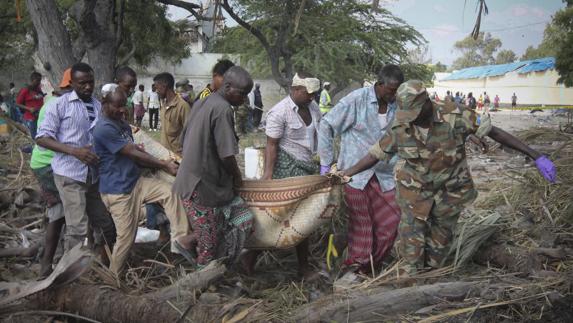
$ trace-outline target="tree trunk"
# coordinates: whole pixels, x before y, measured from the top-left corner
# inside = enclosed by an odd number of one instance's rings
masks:
[[[48,77],[53,86],[58,86],[64,71],[77,61],[73,54],[70,38],[68,33],[63,23],[63,21],[55,0],[27,0],[26,5],[38,37],[38,51],[45,69],[48,73]]]
[[[383,316],[390,316],[398,314],[414,312],[419,309],[448,300],[462,300],[473,290],[479,290],[481,286],[479,282],[449,282],[403,288],[389,291],[384,288],[375,289],[352,295],[334,295],[321,299],[302,307],[294,318],[294,321],[309,322],[327,321],[332,322],[348,322],[365,321],[374,319],[381,320]]]
[[[80,37],[85,39],[87,51],[87,58],[89,63],[95,72],[95,77],[96,89],[100,89],[102,85],[113,81],[114,70],[117,59],[117,51],[119,42],[117,32],[118,27],[115,22],[115,1],[109,0],[99,0],[97,1],[87,0],[77,1],[70,10],[70,14],[80,26]]]

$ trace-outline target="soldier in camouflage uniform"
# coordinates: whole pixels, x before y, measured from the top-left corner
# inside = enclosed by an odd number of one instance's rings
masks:
[[[238,134],[243,135],[247,134],[248,130],[248,118],[251,112],[250,103],[248,97],[246,97],[244,103],[239,106],[234,108],[235,110],[235,130]]]
[[[410,274],[427,267],[437,268],[441,266],[448,252],[458,218],[465,205],[472,202],[478,196],[468,168],[465,151],[465,143],[468,138],[477,143],[486,135],[500,143],[523,153],[534,159],[541,174],[550,182],[554,182],[556,173],[553,163],[546,157],[526,145],[510,134],[492,125],[489,116],[482,118],[481,125],[476,124],[477,115],[473,110],[449,100],[439,103],[431,101],[421,81],[413,80],[401,84],[397,92],[398,107],[392,127],[379,142],[370,149],[368,155],[343,173],[351,176],[371,167],[379,160],[389,160],[395,153],[406,162],[396,173],[397,201],[402,213],[399,229],[400,239],[399,251],[406,262],[405,271]]]

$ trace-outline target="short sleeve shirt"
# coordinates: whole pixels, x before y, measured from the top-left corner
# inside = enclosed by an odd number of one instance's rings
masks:
[[[195,103],[186,126],[183,143],[183,156],[173,188],[175,193],[179,194],[184,199],[190,199],[195,191],[201,205],[211,207],[223,206],[231,202],[234,198],[233,179],[223,166],[223,159],[238,154],[239,150],[237,138],[234,129],[233,111],[231,106],[219,92],[215,92],[204,99]]]
[[[161,129],[161,144],[165,147],[173,152],[179,153],[182,147],[179,139],[191,109],[188,103],[178,95],[176,95],[173,100],[162,107],[160,111]]]
[[[37,169],[52,165],[51,164],[52,160],[54,156],[54,152],[48,149],[35,145],[32,152],[30,163],[30,167],[33,169]],[[45,108],[48,104],[50,102],[55,98],[51,96],[45,100],[45,104],[41,109],[38,116],[38,128],[40,127],[44,117],[46,109]]]
[[[27,121],[32,121],[37,119],[37,113],[44,104],[44,95],[38,90],[31,90],[28,87],[21,89],[16,99],[16,103],[27,106],[27,107],[32,108],[37,112],[33,113],[27,110],[24,113],[23,119]]]
[[[266,125],[266,135],[271,138],[280,139],[279,143],[279,147],[290,155],[299,160],[307,162],[312,161],[312,155],[317,152],[318,140],[318,132],[321,115],[319,108],[314,101],[310,103],[309,110],[312,118],[312,122],[310,126],[306,125],[298,113],[298,108],[291,98],[287,96],[268,111]]]
[[[94,134],[95,152],[100,157],[99,170],[100,177],[99,186],[100,192],[106,194],[129,194],[133,189],[140,176],[140,170],[136,163],[128,157],[120,153],[120,150],[128,144],[133,143],[131,128],[126,122],[113,120],[106,117],[101,117],[94,129]]]

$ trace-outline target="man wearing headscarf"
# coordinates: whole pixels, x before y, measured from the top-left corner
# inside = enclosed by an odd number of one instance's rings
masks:
[[[266,127],[267,143],[265,151],[265,163],[263,180],[277,179],[307,175],[318,174],[319,170],[318,164],[312,161],[317,149],[317,133],[321,116],[320,109],[313,99],[315,94],[320,88],[320,82],[317,78],[305,77],[295,74],[292,83],[289,95],[270,109],[267,115]],[[297,254],[299,262],[299,274],[308,280],[314,276],[314,272],[308,263],[308,240],[304,240],[297,248]],[[253,252],[246,259],[248,273],[254,269],[254,260],[257,254]]]
[[[464,206],[472,202],[477,195],[466,160],[465,143],[467,138],[480,145],[480,138],[487,136],[503,145],[518,151],[532,158],[541,174],[550,182],[554,182],[556,175],[555,166],[547,157],[536,151],[508,133],[492,125],[488,115],[484,116],[478,126],[476,112],[465,106],[449,100],[439,103],[431,101],[421,81],[411,80],[402,84],[397,91],[397,108],[395,121],[380,141],[371,147],[368,154],[354,165],[346,170],[342,171],[342,175],[352,176],[373,166],[380,160],[389,161],[393,156],[397,155],[406,162],[396,173],[397,201],[402,214],[399,227],[400,243],[400,255],[405,261],[404,272],[410,275],[428,267],[437,268],[443,265],[451,244],[456,224]]]

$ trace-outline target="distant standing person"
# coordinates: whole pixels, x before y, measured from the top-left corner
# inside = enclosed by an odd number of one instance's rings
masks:
[[[467,104],[471,109],[475,111],[476,109],[477,103],[475,97],[474,97],[472,92],[471,91],[468,95]],[[437,100],[436,102],[438,102]]]
[[[134,90],[137,84],[137,74],[131,67],[125,66],[117,69],[115,76],[115,82],[128,96],[126,119],[130,124],[134,124],[134,106],[132,101]]]
[[[253,110],[253,125],[255,129],[259,129],[258,128],[260,124],[263,112],[263,105],[262,98],[260,90],[260,84],[256,82],[255,87],[255,88],[253,92],[254,96],[253,97],[253,102],[251,102]]]
[[[144,101],[144,85],[140,84],[137,91],[136,90],[133,96],[134,113],[135,115],[136,123],[135,123],[137,127],[141,127],[141,125],[143,118],[145,114]]]
[[[21,113],[19,109],[15,104],[15,102],[17,95],[17,90],[14,83],[10,81],[9,88],[9,97],[6,101],[7,104],[9,109],[10,117],[13,121],[21,122]]]
[[[161,132],[161,144],[166,148],[175,153],[181,153],[182,148],[182,144],[180,140],[180,136],[191,109],[188,103],[181,97],[175,93],[174,88],[175,83],[174,78],[171,74],[166,72],[156,75],[153,80],[156,90],[159,97],[162,101],[162,105],[160,111],[160,118],[162,123]]]
[[[496,95],[494,99],[494,109],[496,110],[500,109],[499,108],[500,99],[498,95]]]
[[[44,94],[41,89],[41,84],[42,74],[33,71],[30,76],[30,82],[28,86],[21,89],[16,99],[16,104],[20,109],[24,110],[23,120],[30,132],[31,137],[34,139],[36,135],[37,127],[37,118],[40,110],[44,102]]]
[[[511,98],[512,106],[512,111],[515,107],[516,109],[517,97],[515,93],[514,92]]]
[[[156,89],[155,84],[152,84],[152,87],[148,94],[147,108],[149,115],[149,127],[151,131],[157,131],[157,128],[159,120],[160,101]]]
[[[322,114],[323,115],[330,111],[331,107],[332,108],[330,95],[329,92],[330,86],[330,82],[324,82],[323,90],[322,90],[320,94],[319,107]]]

